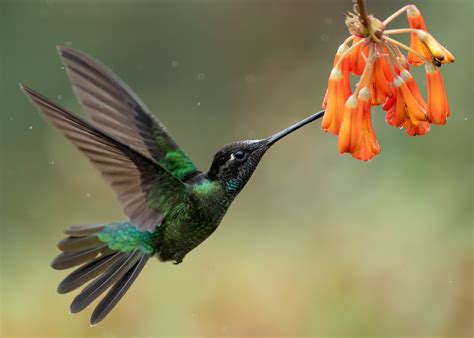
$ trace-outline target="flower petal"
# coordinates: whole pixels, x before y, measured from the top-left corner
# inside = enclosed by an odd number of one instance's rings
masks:
[[[420,12],[415,5],[411,5],[407,11],[407,16],[410,28],[424,30],[422,31],[427,31],[427,28],[422,17]],[[429,51],[421,41],[416,33],[410,33],[410,48],[418,52],[428,59],[431,59],[431,55]],[[410,51],[408,54],[408,63],[415,66],[418,66],[424,63],[423,59]]]
[[[440,125],[444,125],[448,116],[450,115],[450,110],[446,93],[442,77],[439,69],[430,64],[425,66],[427,83],[428,87],[428,101],[427,116],[429,121],[434,124]]]
[[[411,73],[407,70],[403,70],[400,74],[401,78],[404,80],[411,92],[414,97],[417,101],[420,106],[425,110],[426,110],[427,106],[425,101],[422,96],[415,80]]]
[[[325,131],[329,131],[336,135],[339,133],[340,126],[344,110],[345,102],[349,93],[346,91],[351,89],[346,87],[346,81],[344,80],[344,76],[349,77],[348,69],[344,75],[340,68],[333,68],[329,80],[326,101],[326,110],[322,122],[322,127]]]

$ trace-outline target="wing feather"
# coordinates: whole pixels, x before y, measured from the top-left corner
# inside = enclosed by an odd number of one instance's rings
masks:
[[[149,110],[146,106],[130,88],[116,75],[107,67],[84,53],[70,48],[59,46],[58,51],[73,87],[74,92],[80,103],[86,110],[92,122],[109,134],[115,136],[123,142],[132,146],[142,153],[159,161],[164,158],[168,151],[178,151],[182,152],[168,133],[165,127]]]
[[[35,107],[41,112],[44,117],[64,134],[74,145],[80,149],[99,170],[115,191],[126,215],[127,215],[132,223],[142,230],[152,231],[161,224],[163,217],[159,209],[150,207],[148,201],[148,195],[156,178],[169,180],[175,186],[185,188],[184,184],[153,159],[141,153],[132,146],[126,145],[94,126],[76,116],[30,88],[23,86],[21,88]]]

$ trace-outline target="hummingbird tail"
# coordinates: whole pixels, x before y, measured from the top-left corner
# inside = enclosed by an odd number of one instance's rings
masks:
[[[61,294],[72,291],[89,282],[87,286],[75,297],[70,307],[70,312],[75,313],[81,311],[106,291],[110,289],[98,304],[92,314],[90,322],[92,326],[100,322],[113,308],[127,291],[139,274],[153,253],[144,239],[149,239],[152,234],[145,232],[141,232],[128,222],[105,224],[73,226],[63,232],[69,236],[58,243],[58,247],[62,252],[52,261],[52,268],[60,270],[76,267],[58,286],[57,292]]]

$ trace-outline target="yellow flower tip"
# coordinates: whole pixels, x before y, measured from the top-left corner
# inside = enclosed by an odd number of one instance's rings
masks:
[[[357,108],[358,104],[358,101],[355,95],[353,93],[347,100],[345,104],[345,107],[350,109]]]
[[[409,5],[408,9],[407,10],[407,14],[409,18],[415,19],[421,17],[421,13],[415,5]]]
[[[409,24],[410,27],[416,29],[421,29],[426,31],[427,29],[426,25],[420,11],[418,9],[415,5],[410,5],[407,11],[407,16]]]
[[[405,69],[401,71],[400,76],[403,80],[405,82],[406,82],[413,78],[413,77],[409,71]]]
[[[445,62],[443,63],[453,63],[455,60],[455,58],[453,54],[443,46],[441,44],[441,49],[443,50],[445,57]]]
[[[336,55],[339,56],[345,52],[349,49],[348,45],[345,43],[344,43],[340,45],[337,50]]]
[[[393,82],[395,87],[398,88],[400,88],[404,83],[405,82],[403,78],[399,76],[395,77]]]
[[[366,87],[365,87],[361,89],[358,96],[359,100],[366,101],[368,101],[370,98],[370,90]]]
[[[408,69],[409,65],[408,64],[407,58],[404,55],[400,55],[396,57],[397,60],[401,65],[404,69]]]
[[[425,64],[425,72],[428,74],[432,74],[436,72],[436,67],[431,64]]]
[[[338,80],[342,78],[342,72],[340,68],[338,67],[336,67],[332,69],[330,75],[330,80]]]

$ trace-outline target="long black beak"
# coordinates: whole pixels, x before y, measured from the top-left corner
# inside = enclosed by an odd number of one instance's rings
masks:
[[[312,122],[320,118],[324,115],[325,111],[324,110],[316,113],[306,118],[287,128],[265,139],[266,140],[265,147],[269,147],[279,140],[307,124]]]

